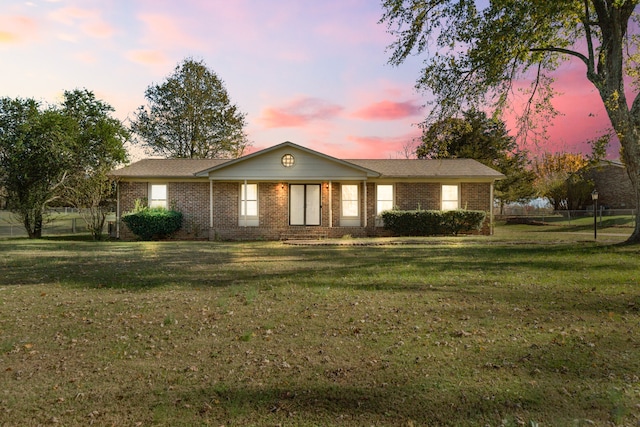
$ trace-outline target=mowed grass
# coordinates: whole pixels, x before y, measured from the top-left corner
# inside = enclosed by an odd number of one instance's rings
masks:
[[[609,237],[612,241],[594,243],[586,236],[566,235],[521,226],[501,229],[492,238],[406,239],[403,245],[359,246],[291,246],[276,242],[229,243],[209,242],[113,242],[4,240],[0,242],[0,426],[64,425],[215,426],[275,425],[292,426],[338,425],[415,426],[537,425],[544,426],[612,425],[638,426],[640,417],[640,247],[611,245],[624,237]]]

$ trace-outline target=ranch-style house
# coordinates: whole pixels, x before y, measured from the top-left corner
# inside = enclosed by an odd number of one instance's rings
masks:
[[[117,180],[117,237],[124,239],[136,238],[119,219],[134,208],[136,202],[178,210],[184,214],[183,227],[173,238],[180,239],[240,240],[245,239],[334,238],[349,235],[356,237],[386,236],[379,213],[394,208],[405,210],[447,210],[454,209],[485,210],[488,214],[481,234],[492,234],[493,189],[495,181],[505,177],[500,173],[472,159],[421,160],[413,159],[338,159],[290,142],[284,143],[235,159],[145,159],[111,172]]]

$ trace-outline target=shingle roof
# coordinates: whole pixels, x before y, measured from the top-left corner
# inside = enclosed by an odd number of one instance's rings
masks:
[[[490,178],[497,179],[504,178],[503,174],[472,159],[447,159],[429,160],[407,159],[351,159],[346,161],[379,172],[383,177],[396,178],[423,177],[462,178]]]
[[[197,172],[202,171],[229,161],[229,159],[143,159],[120,169],[112,171],[111,175],[116,177],[165,178],[193,178]]]
[[[504,175],[472,159],[452,159],[430,160],[402,159],[353,159],[344,161],[363,168],[372,170],[381,174],[380,178],[447,178],[502,179]],[[145,159],[111,172],[112,176],[127,178],[194,178],[197,173],[216,167],[230,161],[229,159]]]

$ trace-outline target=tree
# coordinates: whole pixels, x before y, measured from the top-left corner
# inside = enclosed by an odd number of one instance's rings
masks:
[[[84,191],[96,191],[83,184],[113,168],[116,164],[126,161],[126,152],[123,145],[128,133],[119,121],[110,117],[111,107],[95,98],[91,92],[84,90],[65,92],[62,106],[50,106],[43,109],[39,103],[32,99],[0,98],[0,186],[5,190],[8,209],[19,215],[30,238],[41,238],[46,208],[55,200],[67,197],[71,200],[82,200],[80,194]],[[70,197],[73,188],[74,198]],[[83,208],[88,206],[77,204]]]
[[[429,53],[417,86],[433,92],[434,116],[450,116],[463,107],[491,104],[498,114],[507,105],[514,102],[513,83],[525,78],[533,80],[522,123],[530,123],[530,113],[541,110],[553,113],[550,101],[553,95],[552,80],[547,73],[555,70],[564,60],[577,59],[584,65],[585,77],[597,90],[621,144],[621,155],[640,206],[640,92],[638,84],[634,85],[635,94],[629,103],[625,89],[625,74],[637,84],[640,74],[640,36],[628,34],[631,17],[640,0],[587,0],[541,1],[495,0],[479,11],[474,0],[383,0],[385,11],[380,22],[387,23],[390,32],[396,36],[390,62],[398,66],[412,53]],[[638,210],[634,232],[628,239],[628,243],[640,243],[640,210]]]
[[[101,240],[107,214],[111,210],[115,197],[115,187],[108,173],[118,165],[126,162],[128,157],[124,144],[128,139],[130,134],[120,121],[109,115],[114,111],[111,106],[95,98],[94,94],[87,90],[65,91],[61,112],[70,122],[69,138],[76,168],[70,171],[69,178],[64,186],[63,197],[67,202],[78,209],[89,231],[95,240]]]
[[[565,153],[545,153],[533,162],[533,167],[536,177],[534,185],[539,196],[547,198],[554,208],[554,210],[567,209],[577,209],[579,205],[583,203],[586,196],[590,194],[591,187],[583,180],[579,174],[589,164],[589,160],[581,154]]]
[[[529,168],[529,162],[527,153],[518,149],[515,139],[509,135],[503,121],[487,117],[486,113],[473,109],[462,112],[463,118],[454,117],[444,118],[423,129],[422,142],[416,149],[417,158],[472,158],[503,173],[506,178],[497,182],[495,186],[495,197],[500,201],[501,207],[508,203],[528,200],[534,195],[533,182],[535,176]]]
[[[249,144],[244,129],[246,125],[245,114],[240,112],[237,106],[232,104],[223,83],[213,71],[207,68],[203,62],[186,58],[163,83],[149,86],[144,94],[149,106],[140,106],[136,113],[131,128],[142,140],[145,147],[153,154],[171,158],[198,158],[239,157]]]
[[[38,102],[32,99],[17,99],[1,98],[0,103],[0,187],[3,187],[6,194],[7,208],[19,216],[30,238],[41,238],[46,206],[58,197],[58,190],[68,176],[68,167],[71,156],[66,143],[67,122],[64,116],[54,109],[41,110]]]

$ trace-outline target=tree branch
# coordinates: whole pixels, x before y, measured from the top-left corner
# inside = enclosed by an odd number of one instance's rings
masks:
[[[588,68],[589,66],[589,60],[584,54],[569,49],[554,47],[546,47],[542,48],[530,48],[529,50],[532,52],[552,52],[561,53],[576,57],[583,61]]]

